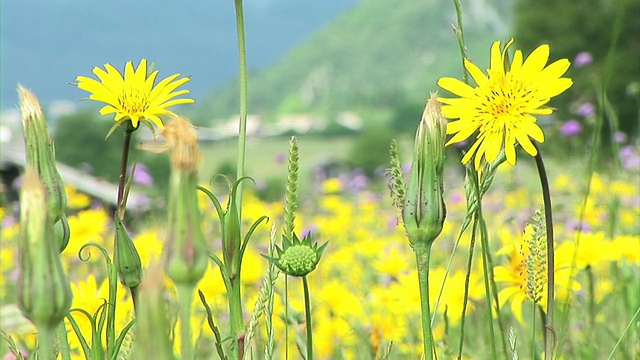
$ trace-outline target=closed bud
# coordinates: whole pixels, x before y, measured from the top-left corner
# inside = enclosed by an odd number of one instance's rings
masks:
[[[165,273],[178,285],[185,285],[194,286],[202,277],[207,267],[208,257],[201,226],[200,214],[197,195],[197,165],[200,158],[196,130],[187,119],[175,116],[162,132],[167,141],[171,158],[171,169],[169,195],[169,215],[167,235],[167,243],[165,247]]]
[[[39,329],[54,329],[68,313],[72,300],[72,294],[69,280],[63,268],[54,235],[53,226],[48,212],[46,191],[38,176],[29,166],[25,173],[21,197],[20,211],[21,221],[21,232],[19,240],[19,251],[18,303],[25,317],[31,320]]]
[[[425,108],[416,134],[410,178],[405,196],[402,214],[405,228],[412,246],[419,244],[423,245],[430,244],[435,240],[442,230],[446,214],[443,184],[446,129],[446,121],[441,112],[441,107],[436,98],[436,94],[432,94]]]
[[[64,214],[67,200],[64,186],[56,165],[54,147],[53,141],[48,131],[45,116],[37,98],[31,91],[19,85],[18,89],[20,100],[20,107],[23,126],[27,158],[27,162],[37,173],[46,189],[48,213],[55,224]]]
[[[115,224],[116,230],[115,237],[115,264],[121,283],[125,286],[131,288],[138,286],[142,280],[143,273],[141,259],[133,241],[127,230],[119,217],[115,215]]]

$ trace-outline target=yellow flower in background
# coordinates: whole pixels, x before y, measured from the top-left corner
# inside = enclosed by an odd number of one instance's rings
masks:
[[[499,41],[494,42],[491,49],[490,66],[486,75],[473,63],[465,59],[464,63],[466,68],[477,84],[475,88],[457,79],[451,78],[441,78],[438,82],[439,86],[461,98],[438,98],[443,104],[442,111],[445,117],[458,120],[447,123],[447,134],[456,134],[448,141],[447,145],[464,141],[478,131],[476,140],[462,159],[465,164],[475,155],[475,167],[479,170],[482,158],[489,162],[494,161],[504,146],[507,161],[511,164],[515,164],[516,160],[515,146],[518,142],[528,154],[535,156],[538,152],[531,141],[544,142],[544,134],[536,122],[535,115],[547,115],[552,113],[552,109],[544,106],[553,97],[567,90],[572,84],[572,79],[560,77],[568,70],[570,63],[567,59],[559,60],[545,67],[549,57],[549,45],[543,45],[534,50],[525,61],[520,50],[515,51],[512,63],[508,63],[507,49],[514,43],[512,38],[501,51]]]
[[[164,127],[160,116],[171,114],[167,108],[175,105],[192,103],[196,101],[188,98],[173,99],[178,96],[190,93],[187,89],[174,91],[179,87],[191,79],[187,77],[179,78],[180,74],[171,75],[156,84],[158,70],[149,73],[146,59],[142,59],[135,70],[131,61],[126,63],[124,75],[109,63],[105,64],[103,69],[96,66],[93,71],[100,81],[84,76],[76,77],[78,87],[91,93],[88,99],[108,104],[99,110],[101,115],[115,114],[115,122],[122,123],[130,120],[133,127],[137,128],[140,121],[151,127],[151,122],[160,128]]]

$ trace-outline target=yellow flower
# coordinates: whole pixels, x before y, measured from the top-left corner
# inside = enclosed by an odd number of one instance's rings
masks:
[[[530,138],[540,142],[544,142],[544,134],[537,124],[534,115],[547,115],[552,113],[552,109],[544,106],[553,97],[563,92],[573,84],[570,78],[561,78],[571,63],[566,59],[559,60],[545,67],[549,56],[549,45],[543,45],[534,50],[525,61],[520,50],[516,51],[509,67],[507,53],[513,38],[500,51],[500,41],[494,42],[491,49],[490,67],[485,75],[476,65],[465,59],[465,66],[478,86],[474,88],[455,78],[440,78],[438,85],[461,98],[438,98],[444,104],[442,111],[445,117],[458,120],[447,123],[447,134],[456,134],[448,141],[447,145],[464,141],[478,130],[476,141],[462,159],[465,164],[475,155],[475,167],[479,170],[483,156],[488,163],[494,161],[504,146],[507,161],[511,164],[515,164],[516,160],[515,146],[518,142],[528,154],[534,156],[538,153]]]
[[[178,78],[181,74],[175,74],[164,79],[156,84],[155,80],[159,72],[158,70],[148,73],[146,59],[142,59],[136,70],[130,60],[125,66],[124,76],[114,67],[110,64],[105,64],[103,69],[96,66],[93,71],[100,81],[84,76],[78,76],[76,86],[91,93],[88,99],[108,104],[100,109],[100,114],[115,114],[114,120],[120,124],[130,120],[133,127],[137,128],[140,121],[151,127],[150,121],[161,129],[165,126],[159,116],[171,114],[167,108],[174,105],[192,103],[196,100],[186,98],[180,99],[174,99],[175,97],[189,93],[189,90],[174,91],[180,86],[189,81],[189,77]]]

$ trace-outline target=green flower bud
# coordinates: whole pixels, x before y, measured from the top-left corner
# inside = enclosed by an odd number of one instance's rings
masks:
[[[123,285],[130,288],[136,287],[141,283],[143,274],[142,266],[140,257],[133,241],[124,225],[118,216],[115,216],[115,224],[116,230],[115,237],[115,263],[120,280]]]
[[[57,246],[53,238],[54,234],[51,218],[48,214],[46,191],[36,172],[27,166],[21,196],[21,232],[19,240],[19,255],[18,304],[25,317],[29,319],[40,329],[54,329],[68,313],[72,300],[72,294],[69,280],[63,268]]]
[[[293,235],[293,241],[289,240],[286,236],[283,236],[283,249],[276,245],[277,259],[263,254],[261,255],[267,259],[288,275],[302,277],[307,275],[315,269],[321,258],[322,254],[328,243],[323,244],[319,249],[316,243],[312,243],[310,234],[304,237],[301,242],[294,232]]]
[[[408,187],[406,192],[402,214],[404,225],[411,245],[422,244],[431,244],[441,232],[446,214],[446,210],[443,195],[443,186],[446,126],[446,121],[441,112],[441,107],[434,92],[426,106],[416,134],[412,165]]]
[[[54,229],[55,237],[58,247],[60,253],[62,253],[67,246],[69,242],[71,233],[70,228],[67,217],[64,213],[58,221],[54,223]]]
[[[202,277],[207,267],[208,259],[206,247],[201,227],[200,212],[198,207],[197,188],[197,166],[199,159],[199,151],[196,131],[192,125],[186,118],[176,117],[163,129],[163,135],[166,139],[171,153],[172,168],[170,178],[169,201],[168,200],[169,214],[167,236],[167,243],[164,250],[165,262],[165,273],[178,285],[185,285],[194,286]]]
[[[48,205],[48,213],[52,218],[54,223],[62,217],[66,208],[66,192],[55,161],[55,154],[53,141],[47,129],[47,126],[43,111],[36,96],[29,90],[19,85],[18,89],[20,100],[20,108],[23,125],[27,159],[27,163],[36,171],[45,187],[47,193]]]

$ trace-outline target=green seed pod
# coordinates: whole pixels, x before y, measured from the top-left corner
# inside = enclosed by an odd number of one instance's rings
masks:
[[[60,253],[62,253],[67,246],[69,242],[71,233],[70,228],[67,217],[64,213],[58,221],[54,223],[54,229],[55,237],[58,247]]]
[[[130,288],[138,286],[142,280],[143,272],[141,261],[135,245],[132,239],[124,225],[117,215],[116,217],[115,224],[116,229],[115,238],[115,263],[120,280],[123,285]]]
[[[441,107],[436,97],[433,93],[426,106],[416,134],[411,172],[402,212],[404,225],[412,247],[418,243],[429,244],[435,240],[442,230],[446,214],[446,210],[443,196],[444,190],[443,186],[446,126],[446,121],[441,112]]]
[[[25,317],[29,319],[39,328],[54,329],[68,313],[72,300],[72,294],[69,280],[63,268],[57,246],[53,238],[54,234],[51,218],[47,215],[46,198],[46,191],[36,172],[28,167],[25,173],[21,197],[21,227],[19,265],[19,275],[17,287],[18,303]]]
[[[165,262],[165,273],[178,285],[185,285],[194,286],[202,277],[207,268],[208,260],[206,246],[201,227],[200,212],[198,207],[197,190],[197,164],[199,160],[199,152],[196,132],[192,125],[186,118],[176,117],[162,131],[170,147],[172,168],[170,178],[169,201],[169,216],[167,234],[167,243],[164,250]]]
[[[47,194],[48,204],[47,202],[49,216],[52,217],[53,223],[57,222],[64,214],[67,201],[65,189],[55,161],[55,154],[53,141],[47,129],[47,126],[43,111],[36,96],[29,90],[19,85],[18,89],[20,100],[20,108],[23,125],[27,159],[27,163],[36,171],[45,187]]]

